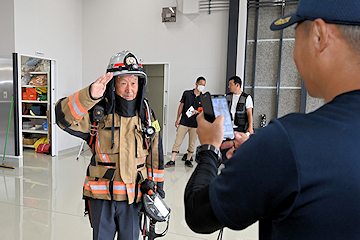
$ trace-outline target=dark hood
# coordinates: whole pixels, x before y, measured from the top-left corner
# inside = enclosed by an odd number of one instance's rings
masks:
[[[107,85],[104,96],[105,113],[108,114],[113,113],[116,101],[115,98],[115,76]],[[144,77],[140,76],[138,76],[139,85],[138,90],[138,92],[136,98],[136,109],[140,115],[141,111],[140,111],[143,107],[143,101],[145,94],[146,90]]]

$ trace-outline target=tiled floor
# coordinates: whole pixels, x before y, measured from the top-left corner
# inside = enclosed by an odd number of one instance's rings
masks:
[[[24,167],[12,169],[0,168],[0,240],[87,240],[92,239],[92,231],[87,217],[83,217],[84,207],[82,196],[82,189],[85,172],[90,154],[89,151],[84,151],[76,162],[77,152],[54,157],[42,154],[38,154],[29,149],[24,152]],[[183,195],[186,184],[194,169],[185,167],[180,155],[176,160],[176,168],[165,169],[165,180],[166,202],[171,209],[170,226],[167,235],[161,239],[179,240],[184,239],[188,240],[199,239],[217,239],[218,232],[209,235],[195,234],[187,227],[184,217]],[[253,240],[258,239],[258,226],[255,224],[242,231],[233,231],[226,228],[223,235],[223,240]],[[161,232],[165,227],[164,223],[159,223],[155,226],[158,228],[157,232]]]

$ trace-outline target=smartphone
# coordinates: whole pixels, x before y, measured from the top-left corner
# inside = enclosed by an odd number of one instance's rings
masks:
[[[201,102],[201,104],[203,108],[205,119],[210,122],[214,122],[215,118],[221,115],[224,117],[223,132],[224,130],[224,139],[222,140],[231,140],[235,138],[234,132],[228,105],[226,98],[224,95],[212,95],[208,92],[206,92],[206,93],[202,95]]]

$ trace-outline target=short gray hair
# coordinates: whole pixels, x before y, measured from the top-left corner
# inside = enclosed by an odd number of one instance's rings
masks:
[[[340,32],[345,40],[349,43],[350,47],[356,51],[360,54],[360,26],[358,25],[337,25]]]

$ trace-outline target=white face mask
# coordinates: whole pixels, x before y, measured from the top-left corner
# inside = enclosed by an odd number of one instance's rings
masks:
[[[198,85],[197,89],[199,90],[197,91],[203,92],[203,91],[205,88],[206,87],[202,85]]]

